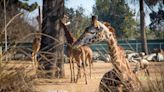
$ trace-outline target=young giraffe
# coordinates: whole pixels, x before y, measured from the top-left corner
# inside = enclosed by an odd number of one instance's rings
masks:
[[[121,88],[125,87],[126,89],[126,91],[138,92],[140,90],[141,86],[140,82],[136,76],[132,71],[129,66],[129,63],[125,56],[125,54],[123,48],[120,48],[122,47],[118,45],[114,32],[114,30],[111,26],[106,23],[102,23],[97,20],[95,16],[92,16],[92,25],[91,25],[85,29],[85,31],[80,37],[74,44],[74,48],[77,48],[84,45],[87,45],[98,42],[105,41],[107,42],[110,49],[110,54],[112,59],[111,63],[113,64],[114,68],[106,74],[109,76],[104,76],[107,78],[102,79],[101,82],[104,82],[104,83],[100,83],[100,88],[101,90],[102,85],[103,87],[105,82],[107,82],[104,88],[106,88],[106,90],[102,90],[105,92],[121,92],[124,90]],[[106,87],[107,85],[107,88]]]
[[[37,69],[38,64],[37,57],[38,56],[36,56],[39,50],[40,50],[41,42],[40,44],[41,39],[40,32],[38,30],[35,35],[35,37],[32,43],[32,53],[31,57],[32,55],[32,60],[34,69]]]
[[[72,44],[76,41],[76,37],[75,39],[67,28],[66,25],[70,23],[66,22],[68,18],[67,16],[64,16],[63,20],[61,20],[61,25],[63,26],[66,39],[68,44],[66,48],[67,53],[66,53],[70,63],[71,77],[71,82],[77,82],[79,77],[81,76],[81,69],[80,71],[81,63],[84,71],[85,81],[86,85],[87,84],[87,80],[86,75],[85,64],[86,66],[87,60],[88,60],[90,72],[90,78],[91,76],[91,72],[92,56],[93,52],[92,51],[88,46],[83,46],[78,49],[72,49]],[[76,62],[78,67],[78,71],[76,80],[75,80],[74,65],[74,61],[73,63],[74,58]]]

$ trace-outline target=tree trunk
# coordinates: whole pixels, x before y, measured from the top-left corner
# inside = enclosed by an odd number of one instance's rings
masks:
[[[147,42],[146,33],[144,29],[145,22],[144,18],[145,20],[144,16],[145,18],[144,7],[144,0],[141,0],[139,1],[140,5],[140,24],[141,38],[141,43],[142,51],[146,53],[147,55],[148,53]]]
[[[52,71],[45,74],[49,74],[49,76],[64,77],[64,43],[64,33],[62,26],[60,24],[60,19],[63,17],[64,13],[64,0],[43,0],[43,17],[42,30],[43,36],[42,34],[41,47],[41,52],[40,57],[41,55],[41,60],[39,62],[39,69],[41,69],[45,71]],[[46,36],[47,34],[49,36]],[[46,35],[44,35],[45,33]],[[51,38],[52,37],[54,38]]]

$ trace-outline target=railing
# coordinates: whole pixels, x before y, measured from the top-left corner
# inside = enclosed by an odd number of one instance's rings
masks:
[[[138,40],[134,40],[132,41],[127,41],[129,42],[125,41],[118,41],[119,45],[121,45],[124,49],[128,50],[132,50],[138,52],[142,51],[141,50],[141,44]],[[164,50],[164,40],[151,40],[151,41],[149,40],[147,44],[148,44],[148,49],[149,53],[154,52],[152,51],[156,48],[159,48]],[[94,44],[89,47],[91,47],[93,51],[98,51],[102,53],[107,53],[109,48],[108,48],[107,44],[103,43],[99,44]],[[28,52],[31,56],[32,48],[32,43],[18,43],[16,47],[15,45],[16,48],[21,48],[21,49],[26,51],[27,54]],[[4,44],[1,44],[0,47],[2,48],[1,51],[2,49],[1,54],[4,50]],[[12,45],[7,45],[11,47],[9,48],[12,48]],[[20,53],[22,52],[17,52]]]
[[[152,51],[156,48],[160,49],[164,49],[164,42],[160,43],[147,43],[148,47],[148,51],[150,52],[154,52]],[[137,52],[143,51],[141,49],[141,43],[130,43],[131,47],[133,47],[133,51],[134,50]],[[119,44],[125,48],[123,49],[132,49],[126,44]]]

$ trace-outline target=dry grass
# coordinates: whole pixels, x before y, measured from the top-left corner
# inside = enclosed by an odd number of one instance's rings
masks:
[[[141,71],[137,74],[137,78],[138,77],[140,81],[142,86],[140,92],[164,92],[164,73],[163,69],[164,69],[163,65],[164,63],[162,62],[154,62],[150,65],[149,69],[150,75],[149,77],[145,72],[146,71]],[[111,79],[105,76],[103,76],[103,81],[101,81],[100,85],[101,83],[101,85],[99,89],[100,91],[101,92],[114,92],[110,90],[112,89],[111,88],[110,86],[109,88],[109,84],[108,81],[114,80],[112,81],[116,81],[118,80]],[[104,74],[108,76],[109,76],[109,73]],[[125,86],[128,84],[124,84]],[[116,90],[115,86],[112,90],[115,88]],[[131,64],[132,66],[134,65],[132,64]],[[124,91],[127,92],[127,90]],[[134,91],[129,91],[132,92]]]
[[[92,78],[90,79],[88,75],[88,85],[85,85],[84,81],[84,77],[81,78],[77,84],[71,83],[70,82],[69,74],[70,75],[69,69],[69,65],[67,64],[65,64],[65,69],[66,77],[63,79],[38,79],[36,87],[38,91],[39,92],[53,91],[58,90],[62,92],[66,91],[67,92],[99,92],[99,87],[100,81],[103,76],[106,72],[108,72],[111,67],[111,63],[94,63],[94,66],[92,74]],[[143,85],[143,88],[141,92],[163,92],[163,87],[164,81],[163,84],[161,83],[164,77],[162,75],[164,74],[160,74],[163,72],[157,70],[163,70],[163,67],[164,63],[162,63],[156,62],[151,64],[149,69],[150,73],[150,77],[147,76],[143,73],[145,72],[141,72],[138,76]],[[134,68],[134,66],[131,62],[132,68]],[[160,85],[160,86],[157,85],[161,84]],[[107,84],[106,86],[108,87]]]
[[[8,62],[4,62],[6,63],[1,63],[0,66],[0,92],[33,92],[34,90],[34,80],[33,82],[34,78],[31,76],[29,76],[29,73],[31,72],[31,68],[30,70],[27,70],[28,68],[27,64],[25,67],[24,64],[19,64],[19,65],[14,63],[13,61],[12,64]]]
[[[163,66],[158,66],[158,67],[153,69],[154,71],[154,75],[152,72],[152,75],[148,76],[144,76],[144,78],[146,83],[143,82],[145,81],[140,81],[143,83],[143,92],[164,92],[164,75]]]
[[[65,64],[65,78],[59,79],[50,79],[42,78],[36,79],[31,76],[28,76],[33,74],[31,63],[25,63],[21,61],[22,62],[14,61],[16,62],[4,63],[2,64],[0,70],[0,92],[11,92],[9,91],[16,92],[31,92],[35,91],[40,92],[56,92],[57,90],[60,92],[99,92],[99,87],[100,81],[103,76],[111,67],[111,63],[94,63],[94,65],[91,80],[89,77],[89,69],[87,69],[88,81],[88,85],[85,85],[84,77],[81,78],[77,84],[73,83],[70,83],[70,75],[69,64]],[[156,62],[158,63],[153,63],[151,64],[149,69],[150,73],[150,77],[147,76],[143,73],[138,74],[139,78],[141,81],[143,85],[143,92],[163,92],[164,88],[164,70],[163,72],[164,67],[161,67],[164,65],[163,61],[162,63]],[[133,64],[130,65],[134,66]]]

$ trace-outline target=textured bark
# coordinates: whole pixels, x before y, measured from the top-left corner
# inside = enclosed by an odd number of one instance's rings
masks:
[[[146,53],[147,55],[148,53],[147,42],[146,33],[144,29],[145,22],[144,18],[145,20],[144,6],[144,0],[141,0],[139,1],[140,5],[140,24],[141,38],[141,43],[142,51]]]
[[[41,60],[39,62],[40,67],[39,68],[43,70],[52,71],[52,72],[48,73],[53,76],[64,77],[64,43],[64,32],[62,27],[60,23],[60,19],[63,17],[64,13],[64,0],[43,0],[43,18],[42,29],[42,33],[50,36],[54,38],[54,39],[51,38],[44,35],[42,35],[41,46]],[[53,70],[54,68],[54,72]],[[57,69],[58,68],[60,69]],[[55,72],[56,71],[58,72]]]

